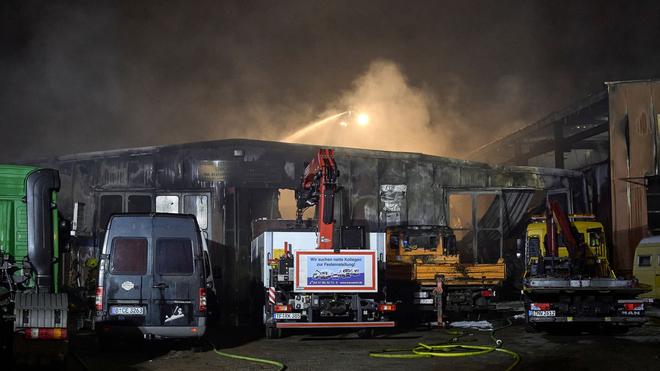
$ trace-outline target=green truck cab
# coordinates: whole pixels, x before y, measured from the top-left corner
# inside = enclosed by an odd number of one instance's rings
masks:
[[[60,293],[58,217],[56,205],[56,193],[61,185],[57,170],[15,165],[0,165],[0,325],[2,329],[1,346],[4,350],[12,349],[16,360],[34,360],[43,358],[63,360],[68,347],[68,299],[66,294]]]

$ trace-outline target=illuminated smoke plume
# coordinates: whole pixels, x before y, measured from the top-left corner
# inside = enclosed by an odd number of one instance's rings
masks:
[[[439,106],[442,102],[423,88],[411,86],[403,72],[395,63],[385,60],[379,60],[371,64],[366,72],[354,81],[352,89],[346,92],[332,105],[336,109],[325,112],[321,117],[330,116],[339,111],[350,109],[353,114],[349,116],[338,118],[300,136],[296,141],[302,143],[395,151],[416,152],[439,155],[449,155],[448,145],[452,137],[453,129],[459,121],[458,115],[451,110]],[[357,125],[357,116],[360,112],[369,115],[368,125]],[[339,124],[343,121],[349,124],[345,127]]]

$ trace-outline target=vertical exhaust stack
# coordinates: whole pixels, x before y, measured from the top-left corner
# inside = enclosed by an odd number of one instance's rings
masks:
[[[53,277],[52,268],[54,251],[52,205],[52,192],[60,189],[60,180],[58,172],[53,169],[40,169],[29,174],[26,181],[27,193],[28,242],[28,255],[33,267],[36,271],[36,280],[37,290],[41,292],[53,292]]]

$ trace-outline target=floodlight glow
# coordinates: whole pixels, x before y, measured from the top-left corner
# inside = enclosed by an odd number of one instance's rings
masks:
[[[359,114],[357,118],[357,122],[360,126],[364,126],[368,124],[369,120],[369,116],[363,113],[361,114]]]

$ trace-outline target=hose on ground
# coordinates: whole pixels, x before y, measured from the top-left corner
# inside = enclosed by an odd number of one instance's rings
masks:
[[[411,349],[388,349],[381,351],[368,353],[371,357],[380,358],[415,359],[419,358],[440,357],[462,357],[477,356],[495,352],[500,352],[506,354],[514,360],[504,371],[511,371],[520,363],[520,356],[515,352],[501,347],[503,342],[494,336],[495,332],[511,326],[512,324],[511,320],[507,317],[507,324],[503,326],[490,331],[490,337],[496,346],[453,344],[448,344],[430,345],[419,343]],[[449,342],[456,342],[465,334],[459,331],[459,335],[451,339]]]
[[[215,353],[220,356],[228,358],[246,361],[264,364],[271,365],[277,367],[279,371],[283,371],[287,369],[286,365],[280,362],[272,360],[254,357],[239,355],[220,351],[216,348],[214,344],[209,341],[210,345],[212,346]]]

